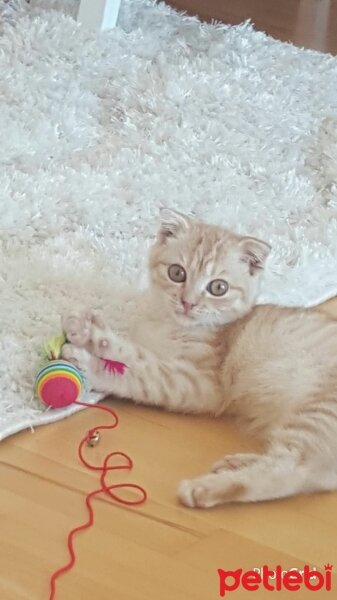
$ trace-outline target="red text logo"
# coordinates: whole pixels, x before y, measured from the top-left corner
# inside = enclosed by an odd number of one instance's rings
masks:
[[[293,591],[297,591],[304,587],[308,590],[313,591],[318,591],[323,589],[327,591],[331,591],[331,577],[333,565],[327,564],[324,567],[324,573],[306,566],[300,571],[296,569],[284,570],[279,564],[275,570],[271,570],[266,564],[260,569],[244,571],[240,569],[228,571],[222,569],[218,569],[220,588],[219,593],[222,598],[241,587],[249,591],[256,591],[263,587],[269,591],[279,591],[284,590]]]

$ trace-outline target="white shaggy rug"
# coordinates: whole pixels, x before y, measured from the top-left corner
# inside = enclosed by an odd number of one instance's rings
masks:
[[[267,240],[274,246],[261,301],[309,305],[334,294],[337,289],[337,59],[274,41],[246,24],[236,27],[201,24],[195,19],[185,17],[149,0],[124,0],[118,29],[97,35],[82,28],[73,19],[76,1],[31,0],[29,6],[22,0],[0,0],[0,129],[1,133],[0,300],[0,437],[64,416],[66,411],[46,413],[32,397],[34,373],[38,363],[38,351],[44,338],[59,332],[59,313],[80,301],[90,306],[108,305],[112,316],[127,305],[119,300],[121,284],[139,285],[139,270],[143,273],[148,246],[154,234],[158,208],[165,204]]]

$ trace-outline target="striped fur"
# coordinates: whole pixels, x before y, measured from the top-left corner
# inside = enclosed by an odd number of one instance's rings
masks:
[[[215,465],[212,472],[196,479],[182,482],[177,493],[186,506],[208,507],[234,501],[258,501],[318,490],[337,489],[337,322],[327,315],[314,310],[273,306],[254,306],[269,246],[259,240],[243,237],[216,226],[205,225],[178,213],[162,211],[161,225],[156,242],[150,253],[150,287],[139,299],[140,321],[129,323],[129,335],[122,336],[108,329],[102,320],[92,313],[70,313],[64,316],[63,324],[69,343],[64,347],[63,357],[76,363],[85,371],[93,389],[176,411],[217,414],[225,413],[235,418],[244,430],[263,441],[265,450],[260,454],[241,454],[226,456]],[[128,367],[123,376],[113,376],[105,371],[103,357],[125,362]],[[214,297],[207,290],[208,283],[215,279],[225,279],[230,287],[224,297]],[[168,277],[168,269],[171,264],[180,265],[187,273],[186,281],[177,284]]]

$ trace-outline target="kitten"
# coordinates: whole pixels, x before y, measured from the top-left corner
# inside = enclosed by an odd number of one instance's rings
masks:
[[[175,411],[232,415],[252,434],[265,440],[265,451],[261,454],[239,454],[224,456],[207,475],[181,482],[178,492],[179,501],[189,507],[209,507],[232,501],[259,501],[319,490],[337,489],[337,322],[327,315],[311,309],[289,308],[270,305],[254,306],[264,268],[270,249],[269,245],[254,238],[240,236],[217,226],[207,225],[165,208],[161,213],[161,226],[155,243],[150,252],[150,287],[139,299],[143,317],[130,325],[127,336],[107,329],[101,319],[90,311],[65,315],[61,321],[69,343],[64,346],[63,356],[84,370],[92,389]],[[105,358],[122,361],[128,366],[124,375],[113,375],[105,369]]]

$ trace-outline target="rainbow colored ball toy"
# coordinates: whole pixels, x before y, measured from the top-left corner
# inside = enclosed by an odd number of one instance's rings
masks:
[[[49,362],[41,368],[37,375],[35,387],[37,396],[44,404],[53,408],[63,408],[77,401],[83,391],[85,384],[84,377],[80,370],[76,368],[73,364],[61,359],[56,359]]]

